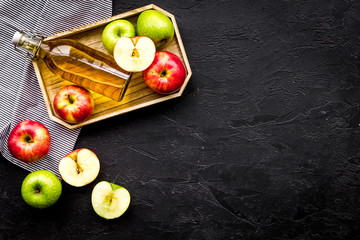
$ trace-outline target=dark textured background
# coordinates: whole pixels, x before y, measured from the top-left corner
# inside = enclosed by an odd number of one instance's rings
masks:
[[[64,183],[62,196],[56,205],[46,210],[33,209],[25,204],[20,195],[20,186],[27,172],[0,157],[0,239],[279,239],[360,239],[360,58],[360,1],[289,1],[226,1],[165,0],[167,1],[151,1],[175,15],[193,73],[191,80],[182,97],[94,124],[82,129],[76,148],[87,147],[96,152],[101,161],[101,171],[95,182],[82,188],[74,188]],[[107,221],[97,216],[91,206],[90,196],[93,187],[100,180],[112,181],[127,188],[133,197],[129,210],[119,219]],[[113,15],[146,5],[148,1],[114,1]]]

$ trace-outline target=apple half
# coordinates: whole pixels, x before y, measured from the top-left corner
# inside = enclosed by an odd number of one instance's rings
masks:
[[[94,211],[101,217],[108,219],[114,219],[120,217],[128,208],[130,204],[130,198],[131,200],[130,194],[127,189],[118,185],[105,181],[100,181],[94,188],[92,192],[91,200]]]
[[[100,169],[100,163],[98,158],[95,153],[88,149],[84,148],[75,150],[60,160],[59,165],[59,171],[61,176],[64,181],[70,185],[77,187],[85,186],[95,180],[99,173]]]
[[[154,59],[156,50],[154,42],[150,38],[142,36],[135,37],[123,37],[117,40],[116,44],[114,45],[113,54],[114,59],[119,66],[123,69],[129,72],[140,72],[144,70],[150,66]]]

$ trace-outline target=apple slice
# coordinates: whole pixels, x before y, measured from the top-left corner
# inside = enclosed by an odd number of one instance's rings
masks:
[[[140,72],[144,70],[150,66],[154,59],[156,50],[154,42],[150,38],[142,36],[138,36],[136,37],[123,37],[117,40],[116,44],[114,46],[113,55],[116,62],[121,68],[129,72]]]
[[[82,148],[84,149],[79,149],[75,150],[66,156],[60,161],[59,166],[59,171],[61,176],[64,181],[70,185],[77,187],[84,186],[92,182],[96,178],[99,173],[100,169],[100,163],[98,158],[95,153],[88,149]]]
[[[100,181],[94,188],[92,192],[91,200],[94,211],[100,216],[106,219],[112,219],[120,217],[128,208],[130,203],[131,198],[129,192],[124,188],[118,185],[105,181]]]

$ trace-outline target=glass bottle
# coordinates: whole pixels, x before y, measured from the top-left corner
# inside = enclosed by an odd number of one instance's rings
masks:
[[[130,80],[131,74],[122,69],[117,65],[112,56],[99,51],[71,39],[62,39],[45,41],[43,36],[29,31],[21,31],[14,34],[12,41],[15,47],[15,49],[33,60],[37,60],[42,59],[50,70],[61,77],[75,84],[103,95],[119,102],[123,97]]]

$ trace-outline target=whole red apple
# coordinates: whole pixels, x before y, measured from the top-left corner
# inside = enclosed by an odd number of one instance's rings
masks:
[[[163,94],[170,94],[180,89],[185,80],[186,76],[186,71],[185,67],[180,58],[176,55],[172,53],[165,51],[156,52],[155,57],[151,65],[147,69],[143,71],[142,75],[145,82],[149,88],[158,93]]]
[[[67,85],[60,89],[55,96],[53,104],[56,112],[60,118],[69,123],[79,123],[85,121],[90,118],[93,112],[94,108],[94,100],[91,93],[86,89],[82,87],[75,85]]]
[[[11,132],[8,138],[8,149],[11,154],[16,158],[26,163],[31,163],[37,161],[41,159],[47,155],[50,149],[51,140],[49,132],[47,128],[42,124],[38,122],[29,120],[24,120],[16,125],[14,129]]]

